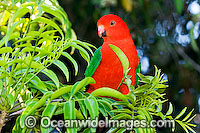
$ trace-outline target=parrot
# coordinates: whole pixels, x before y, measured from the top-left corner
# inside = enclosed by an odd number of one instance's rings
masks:
[[[111,48],[109,45],[111,44],[120,48],[127,57],[129,61],[129,66],[130,70],[128,74],[129,75],[131,76],[131,85],[135,86],[135,85],[139,83],[139,78],[136,73],[140,73],[140,66],[141,68],[139,57],[135,46],[133,41],[128,27],[124,21],[118,16],[113,14],[109,14],[101,17],[97,22],[98,34],[100,38],[103,38],[103,45],[98,48],[94,53],[94,55],[88,65],[84,74],[86,78],[87,77],[91,77],[96,81],[94,84],[90,84],[88,90],[86,92],[91,93],[98,88],[107,87],[117,90],[126,96],[129,92],[129,88],[126,84],[122,84],[121,83],[123,78],[124,76],[122,64],[120,60],[116,54]],[[122,85],[119,88],[117,87],[121,84]]]

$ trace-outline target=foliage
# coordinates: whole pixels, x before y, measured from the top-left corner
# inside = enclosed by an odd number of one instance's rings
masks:
[[[165,93],[164,92],[167,87],[166,83],[167,81],[163,79],[163,73],[161,76],[161,71],[155,67],[155,76],[145,76],[139,73],[139,76],[143,85],[139,86],[136,88],[131,87],[132,89],[128,95],[124,95],[117,91],[113,89],[104,87],[93,91],[90,96],[87,92],[84,92],[86,88],[84,87],[87,85],[95,82],[90,76],[78,82],[73,85],[66,85],[59,89],[54,92],[50,91],[46,93],[41,97],[39,101],[34,98],[30,100],[26,108],[22,114],[18,117],[18,121],[15,126],[14,130],[17,132],[23,130],[19,127],[24,127],[24,122],[25,118],[29,115],[34,115],[40,117],[47,116],[51,118],[57,115],[63,114],[64,120],[72,119],[71,120],[77,119],[81,120],[90,118],[92,120],[99,117],[101,115],[108,117],[112,120],[116,119],[120,120],[122,119],[127,120],[131,119],[136,120],[147,120],[147,122],[153,121],[154,116],[158,116],[163,120],[167,119],[174,120],[181,125],[186,132],[190,131],[195,132],[191,127],[197,127],[193,124],[191,122],[195,115],[191,117],[193,110],[184,118],[182,119],[179,118],[184,115],[186,111],[186,107],[175,117],[171,116],[173,111],[173,107],[170,102],[169,107],[167,113],[161,113],[163,104],[168,100],[164,98]],[[81,127],[79,128],[67,128],[67,132],[73,132],[82,131],[88,132],[89,129],[92,132],[96,132],[96,128],[85,128]],[[134,128],[133,131],[141,133],[144,132],[153,133],[151,132],[156,132],[155,128]],[[127,129],[116,127],[118,128],[111,128],[106,132],[125,132]],[[53,127],[43,129],[41,126],[40,129],[43,132],[49,132],[53,130]],[[114,98],[121,99],[121,101],[116,101],[112,99]],[[31,130],[37,131],[39,129],[35,128]],[[24,128],[23,131],[26,131],[30,129]],[[100,96],[108,96],[106,97],[98,97]],[[53,100],[55,99],[59,99],[59,101]],[[119,54],[122,51],[118,51]],[[55,84],[53,88],[56,88]],[[173,131],[176,129],[172,129]]]
[[[45,96],[51,91],[61,88],[62,86],[59,82],[58,78],[54,72],[48,68],[52,63],[62,70],[68,82],[69,80],[69,71],[63,62],[59,61],[58,59],[61,55],[69,59],[73,64],[76,75],[78,72],[78,64],[66,50],[72,48],[72,54],[76,47],[84,59],[89,62],[90,58],[88,51],[93,53],[89,46],[93,47],[92,45],[78,40],[73,30],[66,14],[56,1],[52,1],[49,3],[45,3],[45,1],[31,1],[27,2],[21,1],[2,1],[0,4],[1,7],[0,12],[1,19],[0,20],[0,29],[2,37],[0,41],[0,97],[1,95],[0,104],[0,111],[6,113],[6,118],[2,118],[3,122],[15,113],[26,107],[32,98],[36,98],[37,99],[44,95]],[[48,77],[51,81],[42,81],[38,74],[42,73]],[[0,123],[0,130],[1,128],[4,123]]]
[[[22,1],[4,1],[0,3],[4,7],[0,11],[2,17],[0,20],[1,23],[0,28],[2,38],[0,42],[0,96],[1,96],[0,103],[1,119],[4,123],[0,123],[0,130],[13,114],[18,114],[14,127],[11,132],[50,132],[53,130],[57,130],[61,132],[62,129],[52,127],[44,128],[38,125],[32,129],[25,127],[25,119],[32,114],[38,121],[43,117],[47,116],[51,119],[62,116],[63,120],[84,119],[93,119],[98,118],[102,115],[113,119],[128,119],[139,120],[144,119],[148,121],[154,119],[154,116],[158,116],[162,119],[172,119],[181,125],[186,132],[194,130],[190,126],[196,126],[190,122],[195,117],[191,117],[193,110],[184,118],[180,119],[186,112],[186,107],[175,117],[171,116],[173,109],[171,102],[167,113],[161,112],[163,104],[168,100],[164,98],[164,92],[167,87],[166,82],[161,74],[161,70],[159,70],[155,67],[155,76],[146,76],[139,74],[141,85],[136,88],[131,86],[129,73],[129,64],[128,60],[122,51],[118,48],[110,44],[110,46],[118,56],[123,66],[125,83],[129,87],[130,91],[129,95],[124,95],[114,89],[108,88],[100,88],[89,94],[85,92],[86,86],[95,82],[93,78],[87,77],[82,80],[77,82],[73,85],[64,85],[60,83],[55,73],[48,68],[53,63],[62,70],[67,80],[69,80],[69,72],[64,63],[58,60],[61,55],[69,59],[74,66],[75,73],[78,73],[78,64],[66,50],[71,48],[73,54],[74,48],[78,49],[82,57],[88,62],[90,61],[89,53],[93,54],[91,49],[92,45],[78,40],[77,39],[66,14],[56,1],[50,0],[51,5],[43,1],[30,1],[26,2]],[[79,131],[88,132],[88,131],[95,132],[97,128],[66,128],[67,132],[75,132]],[[155,128],[134,128],[133,131],[138,132],[155,132]],[[126,132],[125,128],[110,128],[107,132]],[[50,81],[44,81],[38,75],[40,72],[49,77]],[[108,96],[106,97],[98,97],[100,96]],[[114,98],[118,98],[117,102]]]

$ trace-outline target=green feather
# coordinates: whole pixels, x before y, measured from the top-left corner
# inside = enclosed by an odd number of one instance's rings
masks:
[[[136,69],[135,76],[136,76],[135,81],[135,87],[138,86],[139,82],[139,76],[136,74],[141,72],[141,64],[139,56],[138,55],[139,61],[139,63]]]
[[[94,55],[91,60],[84,74],[86,78],[87,77],[91,77],[94,73],[99,65],[101,61],[102,55],[100,49],[101,51],[101,47],[100,47],[95,51]]]

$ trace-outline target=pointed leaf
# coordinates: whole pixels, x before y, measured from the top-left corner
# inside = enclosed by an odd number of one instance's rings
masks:
[[[10,47],[2,47],[4,48],[0,48],[0,54],[7,53],[12,53],[12,48]]]
[[[126,96],[125,96],[120,92],[116,90],[110,88],[104,87],[102,88],[97,89],[90,94],[93,96],[108,96],[120,99],[128,103],[128,100]]]
[[[64,106],[63,110],[64,108],[63,112],[64,110],[64,119],[67,120],[71,120],[76,119],[75,110],[75,101],[74,100],[70,100],[72,101],[65,102]],[[72,131],[72,133],[77,132],[77,129],[75,128],[67,128],[67,131],[71,133]]]
[[[58,103],[49,103],[45,108],[43,112],[42,113],[42,117],[49,117],[51,119],[54,114],[55,111],[57,107]],[[41,128],[41,132],[48,132],[49,130],[49,128],[43,128],[41,125],[40,130]]]
[[[175,119],[179,119],[186,111],[187,107],[185,107],[175,118]]]
[[[78,65],[76,61],[71,57],[71,55],[66,52],[62,52],[62,55],[69,59],[72,63],[74,67],[75,71],[75,77],[77,75],[78,71]]]
[[[98,103],[95,97],[91,96],[86,99],[84,101],[85,104],[87,109],[88,109],[89,113],[91,117],[91,120],[96,119],[94,118],[98,117],[99,112],[98,111]]]
[[[50,99],[52,100],[56,98],[58,98],[63,95],[71,91],[72,87],[72,85],[67,85],[63,87],[61,87],[61,88],[57,90],[52,94]]]
[[[63,62],[62,62],[58,60],[54,61],[53,64],[54,64],[60,68],[64,74],[68,82],[69,80],[69,73],[68,69]]]
[[[169,104],[169,108],[166,114],[167,115],[171,115],[173,111],[173,106],[171,102]]]
[[[20,124],[21,128],[24,128],[25,126],[24,122],[27,116],[27,115],[32,108],[37,102],[38,101],[33,101],[27,105],[25,109],[22,113],[20,117]]]
[[[15,100],[14,102],[14,98],[12,94],[8,94],[7,97],[11,106],[11,109],[13,107]]]
[[[44,93],[48,91],[45,85],[40,79],[40,78],[32,73],[28,74],[26,78],[27,78],[28,81],[31,77],[32,79],[31,78],[30,83],[32,83],[35,87],[35,89],[37,89],[43,93]]]
[[[38,22],[38,23],[43,22],[53,27],[57,30],[58,30],[62,37],[63,39],[64,37],[64,35],[62,31],[58,25],[54,22],[49,19],[42,17],[38,17],[31,22],[31,23]]]
[[[189,133],[188,129],[184,126],[186,125],[181,122],[183,121],[176,120],[175,121],[179,123],[179,125],[183,128],[186,133]]]
[[[55,84],[58,89],[59,87],[59,82],[58,78],[54,72],[48,69],[43,69],[45,70],[41,71],[43,73],[51,79]]]
[[[125,74],[128,69],[129,67],[129,61],[127,57],[120,48],[119,48],[114,45],[109,44],[109,45],[116,54],[121,62],[122,63],[123,71]]]
[[[191,115],[194,110],[193,108],[191,112],[190,110],[190,114],[189,112],[188,115],[181,121],[186,121]]]
[[[95,80],[91,77],[87,77],[85,78],[79,82],[74,85],[72,89],[71,96],[72,97],[81,89],[87,85],[90,84],[94,84],[95,82]]]

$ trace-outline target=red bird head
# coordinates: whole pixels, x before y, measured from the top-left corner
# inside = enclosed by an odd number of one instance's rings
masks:
[[[104,39],[104,41],[108,41],[126,39],[124,38],[130,37],[130,32],[126,24],[121,18],[116,15],[111,14],[107,14],[109,15],[106,15],[100,18],[97,23],[98,31],[98,35]]]

